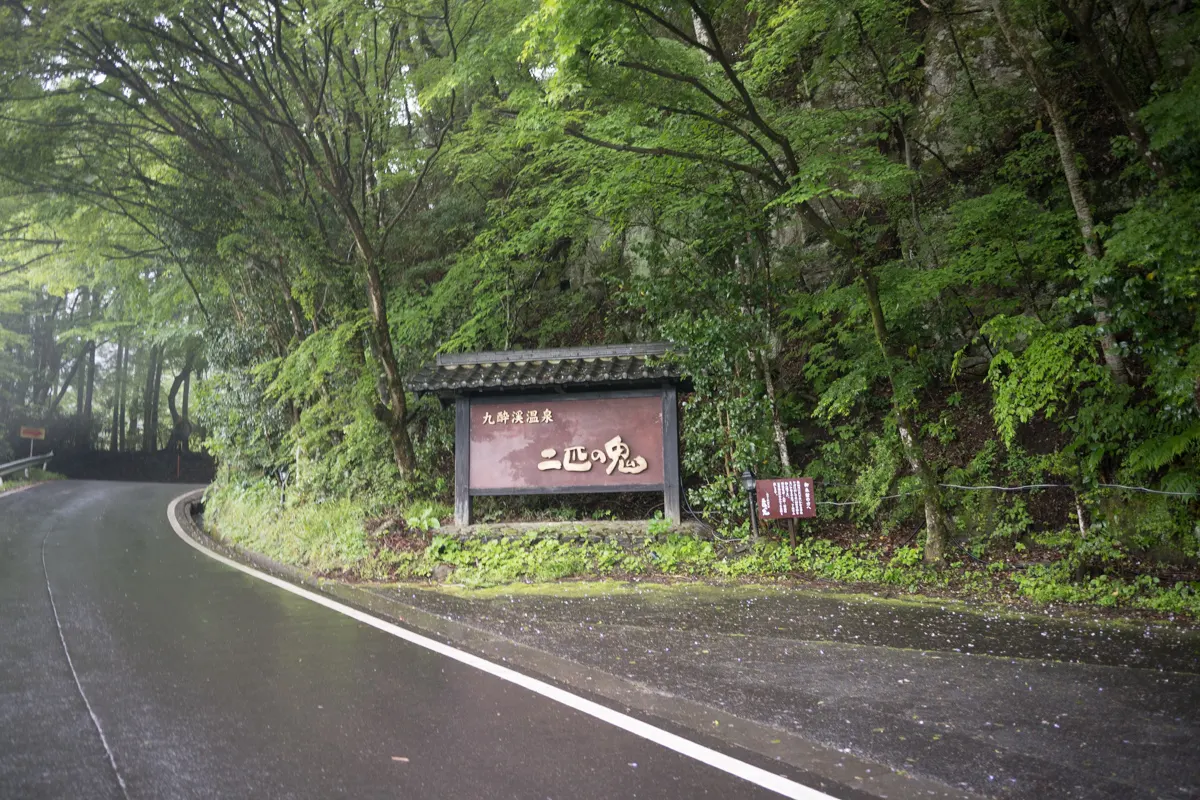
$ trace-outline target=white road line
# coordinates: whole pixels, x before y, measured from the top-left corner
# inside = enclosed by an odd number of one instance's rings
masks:
[[[51,587],[46,562],[46,542],[51,534],[47,533],[42,542],[41,555],[47,591],[52,608],[54,618],[66,658],[78,691],[85,705],[105,750],[118,783],[126,800],[130,800],[126,784],[117,766],[114,754],[109,744],[98,719],[84,691],[67,645]]]
[[[837,800],[832,796],[727,755],[537,679],[403,628],[218,554],[200,545],[185,532],[176,517],[177,506],[190,492],[174,499],[168,506],[168,518],[173,529],[184,542],[213,559],[273,585],[406,641],[497,677],[717,769],[794,800]]]

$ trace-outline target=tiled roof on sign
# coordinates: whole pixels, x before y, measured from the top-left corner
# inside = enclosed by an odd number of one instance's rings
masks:
[[[431,364],[424,366],[408,383],[407,388],[419,395],[434,394],[445,399],[461,393],[484,394],[521,391],[568,390],[630,388],[686,383],[678,366],[663,357],[672,352],[681,352],[667,343],[661,343],[441,355]]]

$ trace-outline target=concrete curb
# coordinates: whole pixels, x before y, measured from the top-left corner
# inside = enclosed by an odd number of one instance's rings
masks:
[[[177,506],[177,522],[197,544],[388,621],[397,622],[488,659],[599,698],[630,713],[646,715],[689,735],[744,749],[803,771],[814,788],[850,791],[891,798],[959,798],[973,800],[981,795],[928,779],[913,776],[820,743],[814,742],[792,732],[738,717],[724,710],[666,693],[658,689],[521,644],[484,629],[451,619],[354,585],[322,579],[254,552],[214,540],[195,523],[193,511],[204,490],[184,494]]]

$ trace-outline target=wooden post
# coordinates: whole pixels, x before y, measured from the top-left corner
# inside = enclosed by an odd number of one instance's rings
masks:
[[[471,524],[471,502],[469,482],[470,474],[469,464],[470,454],[470,398],[458,395],[455,400],[455,525],[464,526]]]
[[[662,394],[663,422],[663,467],[664,489],[664,518],[676,525],[681,524],[681,489],[678,440],[679,434],[677,406],[677,391],[675,385],[663,386]]]

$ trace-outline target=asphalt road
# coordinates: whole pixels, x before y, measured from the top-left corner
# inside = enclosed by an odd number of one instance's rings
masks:
[[[323,798],[340,796],[404,798],[754,798],[778,795],[458,662],[425,650],[212,561],[180,541],[166,522],[166,503],[184,489],[180,486],[66,481],[43,485],[0,498],[0,798]]]

